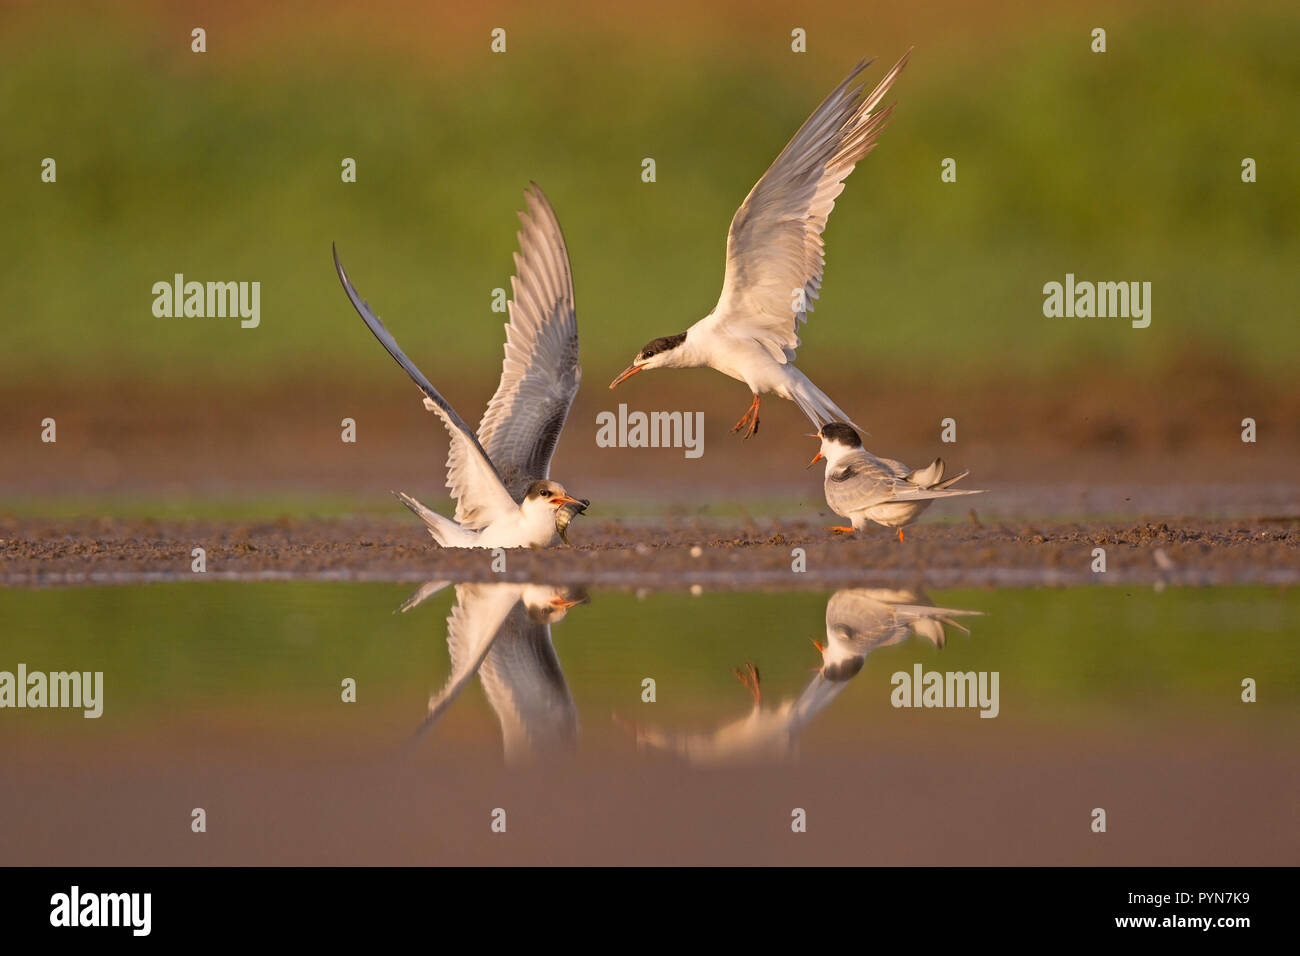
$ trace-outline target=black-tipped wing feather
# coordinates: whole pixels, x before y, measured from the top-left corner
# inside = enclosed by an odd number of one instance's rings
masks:
[[[333,256],[338,276],[349,299],[372,333],[427,397],[427,405],[440,415],[451,439],[448,466],[447,486],[457,500],[456,521],[469,528],[480,528],[514,509],[515,504],[493,462],[471,429],[403,351],[377,315],[354,289],[334,247]]]

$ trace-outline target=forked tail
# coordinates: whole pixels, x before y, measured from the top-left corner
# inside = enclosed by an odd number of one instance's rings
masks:
[[[834,422],[845,422],[863,435],[869,434],[854,422],[849,417],[837,404],[800,371],[792,366],[788,366],[792,380],[789,397],[793,400],[818,430],[824,425]]]
[[[464,530],[452,520],[434,512],[412,497],[403,492],[394,492],[395,496],[423,522],[436,543],[444,547],[463,546],[461,540],[464,536]]]

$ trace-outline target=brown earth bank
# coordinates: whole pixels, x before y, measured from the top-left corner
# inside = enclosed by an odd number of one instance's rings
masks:
[[[1300,389],[1260,378],[1226,360],[1199,354],[1173,357],[1160,368],[1134,372],[1096,361],[1049,373],[954,380],[916,370],[874,368],[858,376],[835,375],[809,361],[804,368],[869,431],[868,449],[917,467],[941,455],[952,468],[971,470],[968,486],[989,489],[1048,489],[1051,494],[982,496],[976,507],[1010,515],[1125,515],[1134,489],[1159,486],[1169,493],[1137,505],[1136,516],[1300,513],[1294,466],[1300,459]],[[131,380],[0,384],[0,513],[5,499],[130,495],[179,498],[308,493],[356,495],[358,510],[375,503],[391,489],[429,495],[435,508],[442,495],[447,436],[400,373],[372,363],[361,379],[301,377],[274,384],[154,383]],[[762,402],[760,433],[748,442],[729,432],[751,398],[744,386],[703,369],[641,375],[611,393],[603,369],[591,367],[559,444],[551,475],[584,498],[650,499],[693,509],[700,504],[779,496],[818,500],[822,489],[819,469],[804,470],[815,449],[807,422],[791,403],[769,397]],[[704,412],[703,454],[688,459],[683,448],[599,448],[596,414],[617,410],[621,402],[631,411]],[[500,369],[484,365],[483,375],[433,376],[467,421],[478,422]],[[57,421],[57,442],[40,440],[46,417]],[[955,419],[956,442],[941,441],[941,421]],[[340,440],[345,417],[356,422],[356,443]],[[1241,441],[1245,417],[1256,422],[1256,442]]]
[[[842,538],[813,520],[636,522],[596,521],[582,515],[570,529],[571,547],[505,552],[505,571],[494,570],[491,551],[437,548],[412,520],[361,518],[250,523],[190,521],[0,519],[0,586],[47,586],[185,579],[315,578],[349,580],[512,580],[628,587],[790,588],[835,586],[871,581],[936,585],[1201,584],[1247,583],[1289,585],[1300,582],[1300,519],[1061,524],[962,523],[913,525],[902,542],[885,529]],[[192,549],[204,548],[206,571],[192,572]],[[1105,550],[1105,573],[1094,570],[1097,548]]]
[[[6,858],[13,865],[233,865],[624,864],[1153,865],[1295,865],[1298,834],[1293,804],[1294,756],[1284,751],[1241,753],[1241,740],[1218,743],[1187,733],[1134,749],[1121,738],[1031,740],[1017,734],[960,749],[941,740],[860,746],[849,754],[813,756],[796,767],[696,771],[681,765],[613,758],[604,765],[510,771],[463,758],[398,765],[380,760],[322,767],[287,766],[247,757],[238,761],[153,760],[138,751],[84,754],[82,761],[9,763],[15,786],[0,789],[0,813],[11,823]],[[203,805],[221,836],[195,837],[189,829],[190,808]],[[1091,833],[1089,812],[1100,804],[1111,816],[1106,835]],[[508,810],[508,837],[490,831],[494,807]],[[791,807],[806,809],[807,833],[791,835]]]

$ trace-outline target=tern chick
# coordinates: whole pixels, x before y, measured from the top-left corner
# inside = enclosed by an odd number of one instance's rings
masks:
[[[983,493],[983,490],[951,490],[951,486],[966,476],[968,471],[945,479],[945,464],[939,457],[924,469],[912,470],[899,461],[878,458],[866,451],[857,432],[847,424],[836,422],[822,426],[814,436],[821,440],[821,448],[808,467],[823,459],[826,463],[824,489],[827,503],[834,512],[850,519],[851,527],[838,526],[830,529],[840,534],[864,529],[868,520],[898,530],[899,541],[904,541],[903,527],[912,522],[938,498]]]

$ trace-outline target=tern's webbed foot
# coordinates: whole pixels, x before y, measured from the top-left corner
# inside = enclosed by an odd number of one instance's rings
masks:
[[[733,672],[739,681],[749,689],[754,700],[755,706],[761,705],[761,695],[760,678],[758,668],[752,663],[746,661],[745,672],[736,667]]]
[[[759,413],[760,401],[756,394],[751,405],[745,414],[733,427],[733,433],[745,429],[744,439],[748,439],[758,433],[759,422]]]

